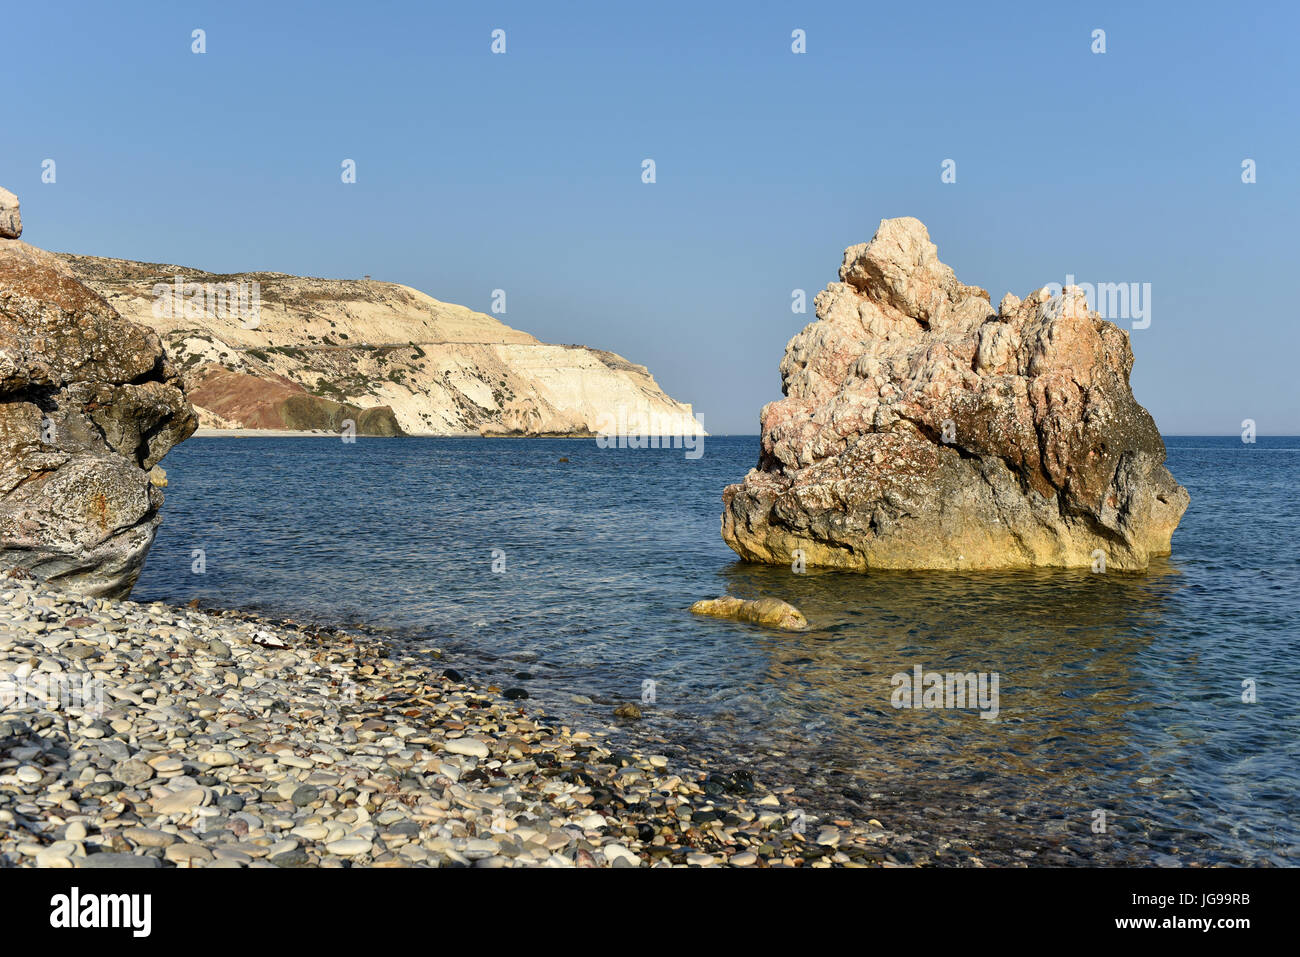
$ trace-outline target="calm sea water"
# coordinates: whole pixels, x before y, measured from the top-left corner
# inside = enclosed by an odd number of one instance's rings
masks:
[[[656,682],[645,720],[613,732],[690,760],[706,754],[794,784],[824,816],[878,817],[893,828],[965,843],[991,861],[1295,864],[1300,817],[1300,508],[1295,495],[1300,438],[1169,438],[1169,467],[1192,496],[1171,557],[1140,576],[1069,571],[1009,573],[834,573],[742,565],[719,539],[720,492],[757,461],[757,437],[716,437],[696,461],[677,450],[606,450],[589,440],[368,439],[192,439],[170,453],[164,523],[133,598],[188,601],[341,624],[360,623],[427,638],[474,677],[528,689],[536,705],[579,725],[609,726],[613,704],[641,698],[645,679]],[[975,710],[904,710],[891,707],[891,676],[919,665],[928,671],[998,673],[999,720],[982,720]],[[692,601],[723,594],[782,597],[803,609],[813,626],[807,633],[782,633],[689,615]],[[205,550],[206,573],[192,572],[193,548]],[[1246,679],[1254,682],[1256,702],[1242,701]]]

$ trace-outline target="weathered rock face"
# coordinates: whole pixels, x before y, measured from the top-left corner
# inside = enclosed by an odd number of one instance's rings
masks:
[[[150,471],[168,450],[194,432],[198,422],[153,331],[122,319],[100,296],[81,284],[55,256],[14,239],[0,240],[0,567],[26,569],[60,587],[94,596],[123,597],[135,583],[158,525],[163,493],[150,482]]]
[[[1145,569],[1151,556],[1165,555],[1190,497],[1164,467],[1165,448],[1152,418],[1134,399],[1128,382],[1133,357],[1127,333],[1089,310],[1082,292],[1073,286],[1054,297],[1044,288],[1022,301],[1009,293],[994,310],[984,289],[959,283],[916,218],[883,220],[872,242],[847,248],[839,275],[815,300],[817,319],[790,341],[781,368],[786,398],[765,406],[761,415],[762,442],[759,466],[723,493],[722,536],[746,560],[790,564],[801,548],[806,564],[850,569],[883,568],[941,569],[1095,565],[1099,549],[1109,569]]]

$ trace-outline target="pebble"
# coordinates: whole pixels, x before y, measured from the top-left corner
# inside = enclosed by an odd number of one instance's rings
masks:
[[[57,842],[40,850],[35,856],[37,866],[44,867],[70,867],[71,863],[69,859],[80,850],[76,842],[69,840]]]
[[[217,846],[212,851],[214,858],[219,861],[232,862],[237,865],[244,866],[251,864],[254,858],[250,855],[242,851],[237,848],[225,846]]]
[[[164,854],[167,861],[183,866],[192,866],[197,862],[204,862],[212,859],[213,855],[209,849],[201,845],[174,843],[166,847]]]
[[[157,868],[161,866],[160,861],[153,857],[123,853],[97,853],[75,861],[77,868],[102,869],[124,869]]]
[[[875,867],[913,860],[876,820],[821,827],[814,843],[793,834],[790,816],[780,810],[793,791],[743,771],[728,772],[689,755],[680,761],[624,743],[611,747],[606,729],[572,729],[534,707],[525,689],[473,685],[461,671],[429,669],[428,639],[408,641],[359,629],[343,631],[266,620],[243,613],[87,599],[0,577],[0,678],[22,668],[91,675],[103,684],[103,714],[63,711],[53,702],[0,720],[0,867],[339,867],[354,864],[370,866],[597,867],[871,863]],[[631,702],[618,706],[618,717],[636,721],[641,707]],[[47,625],[82,618],[74,639],[69,626]]]
[[[129,787],[135,787],[147,781],[154,776],[154,769],[144,762],[136,759],[131,759],[115,765],[112,772],[115,779]]]
[[[220,750],[204,751],[199,757],[200,761],[214,767],[225,767],[238,765],[239,761],[238,757],[234,754],[228,751]]]
[[[816,843],[820,845],[824,845],[833,847],[838,845],[840,840],[840,835],[838,831],[832,828],[828,828],[821,831],[816,839]]]
[[[174,835],[163,831],[150,828],[137,827],[126,829],[120,832],[123,839],[141,847],[166,847],[179,839]]]
[[[456,738],[447,740],[443,744],[443,748],[453,754],[483,758],[489,757],[490,748],[482,741],[472,738]]]
[[[347,857],[370,853],[373,844],[368,840],[353,838],[330,842],[325,849],[331,854]]]
[[[155,812],[162,815],[175,814],[190,811],[199,806],[203,803],[207,795],[206,791],[200,787],[194,787],[167,792],[152,799],[151,804]]]
[[[627,848],[620,844],[616,843],[613,843],[602,846],[607,860],[613,863],[622,858],[635,866],[640,866],[641,860]]]
[[[472,839],[467,842],[463,851],[465,857],[471,860],[482,860],[496,855],[499,848],[495,841],[484,839]]]
[[[311,862],[305,850],[295,848],[295,849],[281,853],[277,855],[269,857],[270,863],[280,868],[291,867],[301,867],[306,866]]]

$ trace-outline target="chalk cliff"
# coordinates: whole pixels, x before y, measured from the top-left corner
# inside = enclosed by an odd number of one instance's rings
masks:
[[[690,407],[665,395],[647,369],[615,354],[581,346],[546,344],[483,313],[438,300],[407,286],[371,280],[328,280],[265,272],[217,275],[186,267],[66,254],[61,257],[80,279],[98,291],[122,314],[157,331],[181,373],[204,426],[220,428],[336,429],[341,420],[352,417],[360,434],[596,434],[605,418],[649,421],[669,435],[698,432]],[[251,305],[255,284],[260,309],[240,308],[240,290]]]

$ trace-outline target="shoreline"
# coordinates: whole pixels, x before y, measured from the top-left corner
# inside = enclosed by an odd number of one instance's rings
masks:
[[[356,434],[355,438],[380,439],[423,438],[448,438],[591,440],[602,437],[597,433],[494,433],[467,432],[463,433],[406,433],[390,436]],[[339,439],[342,433],[325,430],[253,429],[240,428],[228,429],[208,427],[199,427],[190,438],[328,438]],[[660,440],[695,436],[656,435],[646,437]],[[701,438],[712,438],[716,436],[705,435]]]
[[[225,429],[201,425],[190,438],[219,437],[327,437],[338,438],[341,433],[323,430],[258,429],[240,428]],[[480,432],[471,431],[462,433],[405,433],[395,436],[378,436],[357,434],[359,438],[526,438],[590,439],[599,437],[599,433],[498,433],[484,434]],[[1173,439],[1212,439],[1239,438],[1238,433],[1216,434],[1190,433],[1161,433],[1162,440]],[[704,433],[703,438],[762,438],[758,433]],[[1300,436],[1284,433],[1260,433],[1258,438],[1277,439],[1296,439]],[[656,436],[664,439],[685,436]]]
[[[0,866],[98,867],[505,866],[903,866],[889,850],[899,837],[876,822],[820,821],[791,803],[788,788],[737,773],[674,768],[668,757],[602,745],[603,733],[571,728],[497,688],[468,685],[436,648],[363,629],[317,627],[240,612],[85,598],[61,593],[29,580],[0,578]]]

